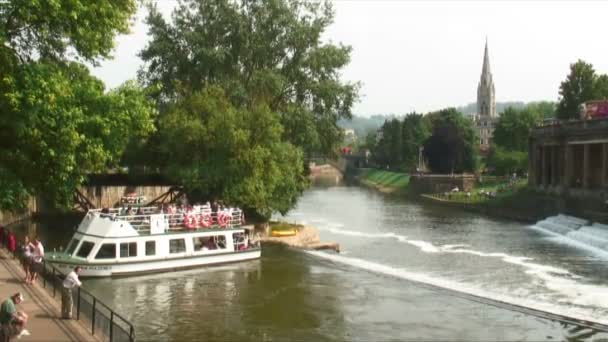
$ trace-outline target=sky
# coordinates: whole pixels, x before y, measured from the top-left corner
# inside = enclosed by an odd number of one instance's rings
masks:
[[[368,116],[375,114],[404,114],[414,111],[423,113],[452,106],[460,106],[476,101],[476,93],[482,67],[484,45],[487,38],[497,101],[557,101],[559,86],[569,73],[569,65],[580,59],[592,64],[598,73],[608,73],[608,49],[606,45],[606,15],[608,11],[608,1],[479,1],[333,0],[335,15],[334,22],[326,31],[323,37],[326,42],[341,43],[352,47],[351,62],[342,72],[342,80],[361,82],[360,101],[353,107],[353,115]],[[147,43],[147,28],[143,21],[145,10],[140,9],[131,34],[117,37],[113,60],[105,61],[91,71],[111,88],[135,77],[142,63],[137,54]],[[168,16],[177,2],[173,0],[157,0],[160,10]]]

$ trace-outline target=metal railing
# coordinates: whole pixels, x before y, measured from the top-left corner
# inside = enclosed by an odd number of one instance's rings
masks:
[[[76,320],[87,320],[89,324],[91,334],[105,340],[112,342],[135,342],[135,331],[132,323],[117,313],[106,304],[89,292],[81,287],[72,292],[73,300],[76,310]],[[63,278],[65,275],[54,266],[48,263],[43,259],[40,275],[43,288],[48,291],[53,298],[57,296],[62,296],[63,286]],[[21,249],[17,247],[14,252],[7,248],[4,249],[21,262],[23,258],[18,251]],[[0,236],[0,244],[3,248],[8,246],[5,236]],[[7,235],[6,227],[3,234]]]

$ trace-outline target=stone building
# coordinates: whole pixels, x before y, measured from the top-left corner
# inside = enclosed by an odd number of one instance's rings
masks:
[[[475,127],[476,127],[480,141],[480,149],[483,151],[487,151],[492,141],[494,127],[497,120],[495,97],[495,89],[489,61],[488,45],[486,40],[481,78],[478,85],[477,94],[477,112],[474,118]]]
[[[605,202],[608,197],[608,119],[595,119],[560,122],[536,128],[531,131],[529,142],[529,185],[537,190],[558,195],[579,198],[599,199]]]

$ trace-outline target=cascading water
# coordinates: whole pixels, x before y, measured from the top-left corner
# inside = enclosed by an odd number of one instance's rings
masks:
[[[597,223],[592,223],[587,220],[571,216],[560,214],[560,215],[549,217],[536,223],[533,227],[554,234],[563,236],[567,239],[582,246],[602,251],[608,253],[608,225]]]

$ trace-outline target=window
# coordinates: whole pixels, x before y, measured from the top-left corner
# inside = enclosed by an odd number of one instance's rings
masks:
[[[194,251],[199,251],[203,250],[203,248],[207,246],[209,242],[210,238],[208,237],[194,237],[193,240]],[[207,247],[205,250],[208,249]]]
[[[137,255],[137,243],[135,242],[131,242],[127,243],[121,243],[120,246],[120,256],[121,258],[130,257],[136,257]]]
[[[148,256],[154,256],[156,253],[156,241],[146,241],[145,246],[145,255]]]
[[[172,254],[177,253],[181,253],[186,251],[185,244],[185,239],[173,239],[169,241],[169,252]]]
[[[80,241],[79,239],[72,239],[68,245],[68,246],[66,249],[66,254],[71,255],[73,254]]]
[[[115,259],[116,257],[116,244],[112,243],[107,243],[102,245],[96,255],[95,259]]]
[[[94,245],[94,243],[89,241],[83,241],[76,255],[77,257],[86,258],[87,258],[92,249]]]

